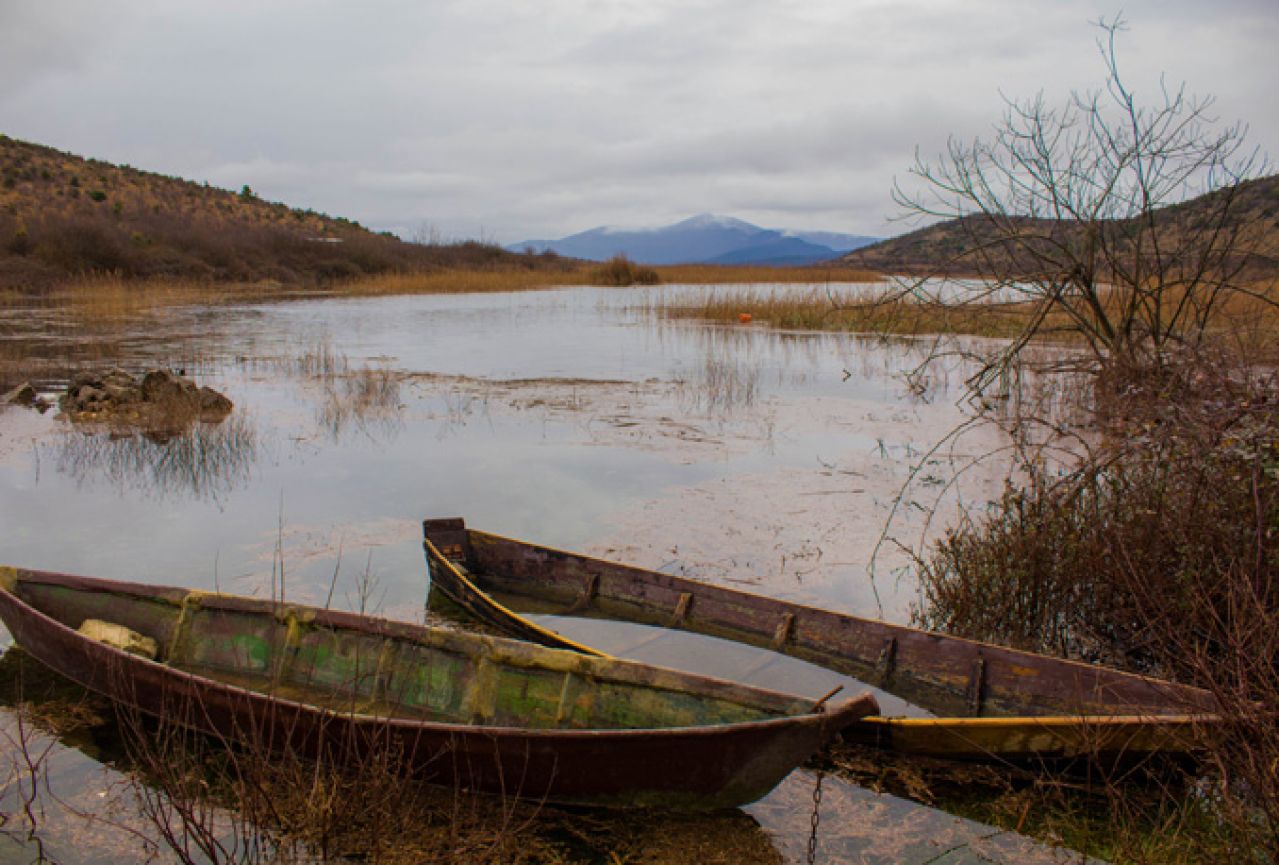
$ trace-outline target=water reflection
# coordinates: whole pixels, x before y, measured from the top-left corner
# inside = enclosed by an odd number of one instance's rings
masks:
[[[938,350],[927,341],[664,322],[646,313],[643,291],[583,288],[512,294],[337,299],[172,311],[82,347],[68,324],[34,319],[0,338],[0,353],[22,367],[58,371],[102,358],[131,367],[183,366],[236,398],[237,411],[225,424],[162,443],[139,437],[84,436],[45,419],[17,437],[8,418],[0,445],[0,520],[6,527],[0,559],[41,567],[211,588],[266,577],[281,536],[289,546],[289,597],[325,600],[342,546],[374,549],[387,614],[410,619],[425,591],[417,518],[457,513],[490,530],[570,549],[598,548],[609,557],[654,567],[674,561],[712,577],[852,612],[867,611],[864,553],[871,548],[905,463],[961,416],[948,399],[969,372],[960,354],[948,357],[914,393],[902,376]],[[804,861],[813,776],[800,775],[751,811],[755,819],[668,821],[610,830],[620,856],[646,861],[647,850],[683,851],[674,861],[715,861],[715,850],[738,850],[745,861]],[[862,811],[885,816],[857,824],[888,839],[904,821],[918,820],[943,841],[954,836],[951,815],[900,803],[890,808],[865,791],[838,793],[828,778],[827,803],[846,802],[850,813],[822,810],[822,831],[833,837]],[[577,829],[564,830],[565,861],[609,861],[594,818],[575,818]],[[84,757],[67,784],[85,786],[108,771]],[[821,841],[819,862],[843,848],[886,862],[867,841],[845,848]],[[654,645],[652,651],[681,666],[701,650]],[[48,544],[52,525],[76,524],[76,543]],[[765,676],[779,672],[754,660],[727,675]],[[112,861],[87,844],[67,861]],[[774,688],[799,683],[795,673],[783,671]],[[92,834],[91,821],[64,836]]]
[[[561,862],[567,865],[622,861],[680,865],[690,862],[732,862],[736,865],[772,865],[807,862],[811,843],[819,863],[1078,863],[1078,855],[1040,845],[1021,836],[851,783],[838,767],[796,770],[772,794],[740,811],[693,814],[568,810],[537,803],[524,804],[419,787],[399,789],[399,798],[422,810],[423,821],[386,825],[375,835],[382,854],[336,842],[355,827],[334,825],[330,836],[281,835],[277,827],[250,823],[217,793],[220,741],[182,736],[184,751],[171,753],[162,770],[137,760],[143,752],[123,746],[132,732],[128,715],[113,712],[109,704],[35,662],[17,648],[0,655],[0,812],[9,816],[0,826],[0,862],[15,854],[76,865],[139,861],[186,861],[194,840],[224,844],[214,861],[250,863],[272,861],[343,862],[372,853],[373,861],[418,861],[389,855],[443,840],[440,857],[460,856],[467,862]],[[304,798],[333,792],[313,778],[297,785]],[[147,725],[149,741],[163,737],[163,725]],[[329,806],[334,814],[352,804],[349,799]],[[235,846],[256,838],[256,846]]]
[[[0,816],[0,861],[48,861],[86,865],[125,862],[307,863],[461,861],[482,865],[557,862],[567,865],[624,861],[677,865],[691,861],[729,861],[743,865],[776,865],[782,861],[768,832],[751,816],[740,811],[693,813],[585,811],[483,796],[404,782],[391,776],[339,778],[318,767],[285,765],[287,760],[253,763],[253,751],[237,750],[229,761],[220,740],[174,733],[163,723],[141,722],[39,665],[16,648],[0,657]],[[227,804],[247,797],[262,807],[233,809]],[[383,797],[377,803],[351,790]],[[226,797],[233,788],[241,791],[234,801]]]
[[[316,421],[335,442],[348,432],[357,431],[369,436],[384,439],[392,437],[402,429],[399,377],[387,368],[365,368],[330,378],[324,382],[323,393],[316,411]]]
[[[714,417],[727,417],[742,409],[752,407],[759,394],[760,368],[752,363],[716,357],[708,354],[702,364],[681,380],[680,403],[683,410],[691,412],[704,412]]]
[[[249,482],[260,451],[258,434],[254,424],[239,411],[223,422],[214,424],[196,422],[190,429],[174,435],[158,435],[144,432],[68,431],[53,444],[57,470],[73,478],[77,485],[106,484],[122,493],[130,490],[162,498],[189,498],[216,502],[237,488]]]
[[[940,811],[894,795],[880,793],[846,782],[835,774],[805,768],[792,774],[767,798],[745,809],[773,832],[773,839],[785,863],[807,862],[808,844],[813,843],[816,862],[834,865],[991,865],[998,862],[1031,865],[1078,865],[1095,862],[1075,852],[1038,844],[1020,835]]]

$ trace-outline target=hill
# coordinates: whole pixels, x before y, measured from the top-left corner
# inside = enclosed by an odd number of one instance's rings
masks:
[[[734,265],[805,265],[837,258],[840,253],[874,242],[874,238],[828,232],[800,232],[766,229],[738,219],[710,214],[703,214],[669,225],[655,228],[625,229],[603,226],[555,240],[532,240],[510,246],[511,250],[555,251],[559,254],[596,261],[605,260],[622,253],[635,261],[652,265],[699,263]]]
[[[989,217],[977,215],[938,223],[850,252],[840,261],[854,267],[892,273],[969,275],[985,273],[992,264],[1004,265],[1017,256],[1006,240],[1010,226],[1015,228],[1019,236],[1018,244],[1032,249],[1037,244],[1077,243],[1082,240],[1081,226],[1077,223],[1020,217],[998,224]],[[1245,182],[1157,210],[1160,237],[1172,246],[1223,227],[1240,233],[1240,260],[1230,263],[1255,276],[1279,276],[1279,174]],[[1121,234],[1135,226],[1131,221],[1108,222],[1109,228]],[[1030,255],[1019,266],[1034,268]],[[1224,227],[1220,218],[1228,212]]]
[[[129,277],[168,277],[230,282],[272,281],[288,285],[322,285],[336,280],[381,273],[424,271],[444,267],[490,268],[560,266],[558,261],[517,256],[489,244],[471,243],[431,246],[407,243],[390,234],[373,232],[352,221],[261,199],[246,186],[238,193],[177,178],[81,157],[0,135],[0,289],[41,290],[78,274],[109,272]]]

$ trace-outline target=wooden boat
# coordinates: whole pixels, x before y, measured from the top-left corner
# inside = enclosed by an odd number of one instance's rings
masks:
[[[946,758],[1051,761],[1087,756],[1140,759],[1153,753],[1192,754],[1205,728],[1217,723],[1215,700],[1205,691],[1151,678],[807,606],[536,545],[468,528],[462,519],[425,520],[425,547],[432,586],[474,616],[508,634],[601,657],[602,653],[569,640],[526,619],[511,609],[613,619],[681,629],[768,648],[832,669],[902,697],[937,717],[865,717],[845,731],[844,737],[901,752]]]
[[[555,650],[519,641],[263,600],[13,568],[0,568],[0,618],[28,653],[58,672],[127,706],[232,740],[354,762],[390,753],[404,775],[496,793],[586,805],[719,808],[743,805],[761,796],[856,718],[878,710],[869,693],[826,711],[821,702],[630,662]],[[128,632],[134,646],[153,640],[154,660],[87,636],[80,628]]]

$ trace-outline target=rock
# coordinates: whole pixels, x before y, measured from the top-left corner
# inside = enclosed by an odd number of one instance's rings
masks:
[[[36,407],[40,399],[37,390],[28,382],[24,382],[0,397],[0,403]]]
[[[141,395],[144,402],[157,403],[180,399],[194,391],[195,387],[193,383],[180,378],[167,370],[159,369],[153,369],[145,374],[140,385]]]
[[[100,378],[100,382],[104,385],[113,385],[123,388],[136,389],[137,385],[133,376],[122,368],[115,367]]]
[[[91,385],[84,385],[77,392],[75,399],[77,405],[84,407],[82,410],[91,410],[99,404],[107,400],[107,396],[106,392],[98,387]]]
[[[115,404],[120,405],[128,404],[140,400],[141,394],[138,388],[133,383],[131,379],[127,385],[122,385],[110,380],[104,379],[103,384],[103,389],[110,401]]]
[[[197,420],[216,422],[223,420],[233,409],[233,403],[222,394],[208,387],[199,387],[191,380],[162,368],[149,370],[141,379],[136,379],[123,369],[115,368],[104,374],[81,373],[75,376],[58,404],[72,420],[102,420],[118,423],[122,422],[145,429],[162,428],[168,431],[177,430]]]
[[[199,406],[202,416],[206,414],[224,417],[232,411],[234,404],[229,398],[207,386],[201,386],[198,391]]]

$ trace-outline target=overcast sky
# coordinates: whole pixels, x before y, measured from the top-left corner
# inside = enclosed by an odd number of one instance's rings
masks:
[[[1122,8],[1099,0],[610,0],[331,2],[304,0],[81,0],[0,0],[0,132],[85,155],[238,189],[247,183],[263,197],[348,217],[409,236],[431,228],[446,238],[480,237],[506,242],[563,235],[599,225],[654,226],[705,211],[734,216],[767,226],[885,235],[905,230],[890,196],[893,179],[905,175],[916,149],[935,154],[952,134],[965,139],[986,132],[1002,113],[1001,93],[1027,97],[1041,90],[1054,101],[1103,79],[1091,21]],[[1249,123],[1252,143],[1279,154],[1279,0],[1127,0],[1120,62],[1139,97],[1158,86],[1159,74],[1215,98],[1219,117]]]

